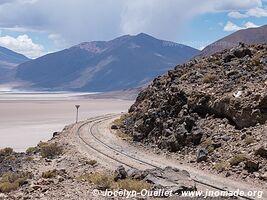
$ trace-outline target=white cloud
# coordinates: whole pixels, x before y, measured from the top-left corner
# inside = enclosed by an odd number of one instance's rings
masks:
[[[247,18],[248,16],[248,15],[240,13],[241,12],[235,11],[231,11],[233,12],[228,13],[228,17],[238,19]]]
[[[177,40],[180,35],[186,34],[186,27],[189,20],[198,15],[213,12],[228,12],[240,10],[243,12],[257,7],[262,8],[262,0],[200,0],[169,0],[167,1],[159,0],[81,0],[14,0],[10,3],[0,4],[0,27],[3,27],[16,30],[27,30],[47,32],[56,45],[60,47],[64,47],[76,44],[84,41],[99,40],[109,40],[119,35],[128,34],[135,34],[141,32],[145,32],[159,38],[171,40]]]
[[[260,27],[252,22],[247,22],[243,25],[245,26],[239,26],[230,21],[228,21],[226,25],[224,27],[224,31],[230,32],[235,31],[236,31],[249,28],[253,28]]]
[[[259,27],[259,26],[251,22],[247,22],[244,27],[247,28],[255,28]]]
[[[35,58],[40,56],[44,54],[44,49],[41,45],[37,44],[34,43],[31,38],[27,35],[21,35],[17,37],[17,38],[9,36],[4,36],[0,37],[0,46],[2,46],[10,49],[16,52],[21,53],[31,58]]]
[[[242,29],[243,28],[239,26],[229,21],[228,21],[226,25],[224,27],[224,31],[229,31],[229,32],[233,31],[237,31]]]
[[[255,17],[259,17],[257,18],[262,17],[267,17],[267,10],[262,8],[256,7],[254,8],[252,8],[248,10],[247,15]]]

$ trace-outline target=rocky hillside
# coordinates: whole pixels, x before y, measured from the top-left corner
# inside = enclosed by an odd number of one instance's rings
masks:
[[[142,142],[156,148],[165,149],[171,152],[178,152],[180,156],[191,163],[199,162],[202,167],[206,166],[219,172],[223,172],[228,176],[234,174],[239,178],[255,177],[262,180],[266,180],[267,162],[267,139],[266,135],[267,127],[267,45],[258,45],[246,46],[242,43],[238,47],[218,53],[208,57],[193,60],[185,64],[179,65],[164,75],[155,79],[151,85],[140,93],[136,101],[122,121],[121,130],[132,136],[134,141]],[[202,161],[206,163],[201,165]]]
[[[219,52],[225,49],[229,49],[234,47],[238,45],[240,41],[241,42],[248,44],[255,44],[267,42],[267,25],[264,26],[256,28],[251,28],[243,30],[238,31],[213,43],[209,45],[205,48],[202,50],[200,55],[205,56],[211,55],[217,52]]]
[[[171,42],[159,40],[146,34],[142,33],[134,36],[126,35],[110,41],[99,41],[83,43],[62,51],[50,54],[26,63],[19,66],[16,76],[17,79],[31,84],[30,89],[49,90],[88,91],[95,92],[120,90],[138,87],[147,83],[159,75],[164,73],[178,63],[183,63],[200,52],[190,47]]]

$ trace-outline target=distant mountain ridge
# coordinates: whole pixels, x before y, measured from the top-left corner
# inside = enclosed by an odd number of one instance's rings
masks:
[[[4,47],[0,47],[0,83],[6,82],[8,81],[12,81],[13,77],[14,78],[17,65],[18,65],[25,62],[30,60],[30,59],[23,55],[15,52],[11,50]]]
[[[201,51],[200,57],[201,56],[206,56],[211,55],[217,52],[219,52],[225,49],[229,49],[233,47],[238,45],[240,42],[248,44],[250,44],[267,43],[267,25],[266,25],[256,28],[252,28],[241,30],[238,31],[215,42],[209,45]]]
[[[17,79],[31,84],[31,88],[38,89],[51,90],[86,91],[99,92],[120,90],[138,87],[150,81],[154,78],[164,73],[175,65],[186,61],[199,53],[198,50],[187,46],[157,39],[144,33],[142,33],[134,36],[126,35],[110,41],[103,41],[85,42],[67,49],[41,57],[23,64],[19,65],[16,75]]]

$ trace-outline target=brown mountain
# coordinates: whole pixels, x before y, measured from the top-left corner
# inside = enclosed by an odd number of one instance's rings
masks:
[[[248,44],[252,44],[265,43],[267,42],[267,24],[263,26],[258,28],[251,28],[243,30],[238,31],[213,43],[204,48],[201,53],[200,56],[206,56],[211,55],[217,52],[219,52],[223,50],[233,48],[231,47],[237,46],[240,42]]]

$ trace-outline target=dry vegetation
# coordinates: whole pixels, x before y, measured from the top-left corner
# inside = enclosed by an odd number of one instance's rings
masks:
[[[12,154],[13,153],[13,149],[8,147],[7,148],[1,149],[0,150],[0,156],[5,157],[6,157]]]
[[[102,172],[94,172],[96,173],[86,174],[80,177],[81,180],[87,181],[95,185],[97,188],[102,189],[125,189],[129,191],[135,191],[139,192],[144,189],[150,189],[151,187],[152,186],[148,183],[142,180],[139,180],[127,178],[122,180],[115,181],[114,178],[115,178],[114,174],[109,174]]]
[[[39,151],[38,147],[29,147],[26,151],[27,156],[28,155],[32,155],[38,152]]]
[[[218,172],[222,172],[230,168],[230,163],[226,161],[221,161],[223,162],[219,162],[214,165],[214,167]]]
[[[116,135],[123,140],[131,140],[131,136],[125,133],[120,130],[116,130]]]
[[[216,75],[212,74],[206,74],[203,78],[203,82],[206,83],[210,83],[215,82],[218,78]]]
[[[244,141],[246,145],[247,145],[251,144],[255,142],[254,138],[251,136],[249,136],[245,138]]]
[[[247,156],[244,154],[238,154],[236,155],[229,160],[229,162],[231,166],[235,166],[242,162],[247,160]]]
[[[125,180],[121,180],[117,182],[116,183],[117,188],[116,186],[116,188],[120,189],[124,189],[128,191],[132,191],[141,192],[141,190],[146,189],[147,189],[147,190],[151,188],[151,185],[148,183],[142,180],[128,179],[123,179]]]
[[[87,181],[97,186],[98,187],[105,189],[109,189],[113,187],[112,186],[114,181],[114,175],[112,175],[104,173],[98,172],[94,172],[96,173],[86,174],[80,177],[81,180]]]
[[[49,170],[42,173],[42,177],[46,179],[54,178],[59,174],[58,170],[54,169],[55,170]]]
[[[98,163],[97,162],[96,160],[88,160],[90,161],[86,161],[86,164],[93,166],[94,166]]]
[[[56,143],[50,143],[52,144],[45,143],[42,143],[38,144],[38,145],[40,149],[41,156],[45,158],[50,158],[50,159],[60,155],[63,153],[63,150],[61,146],[60,146]]]
[[[25,184],[27,179],[31,176],[31,175],[27,173],[7,172],[8,173],[4,173],[0,179],[0,192],[5,193],[12,192],[10,191],[16,190],[21,186]]]

